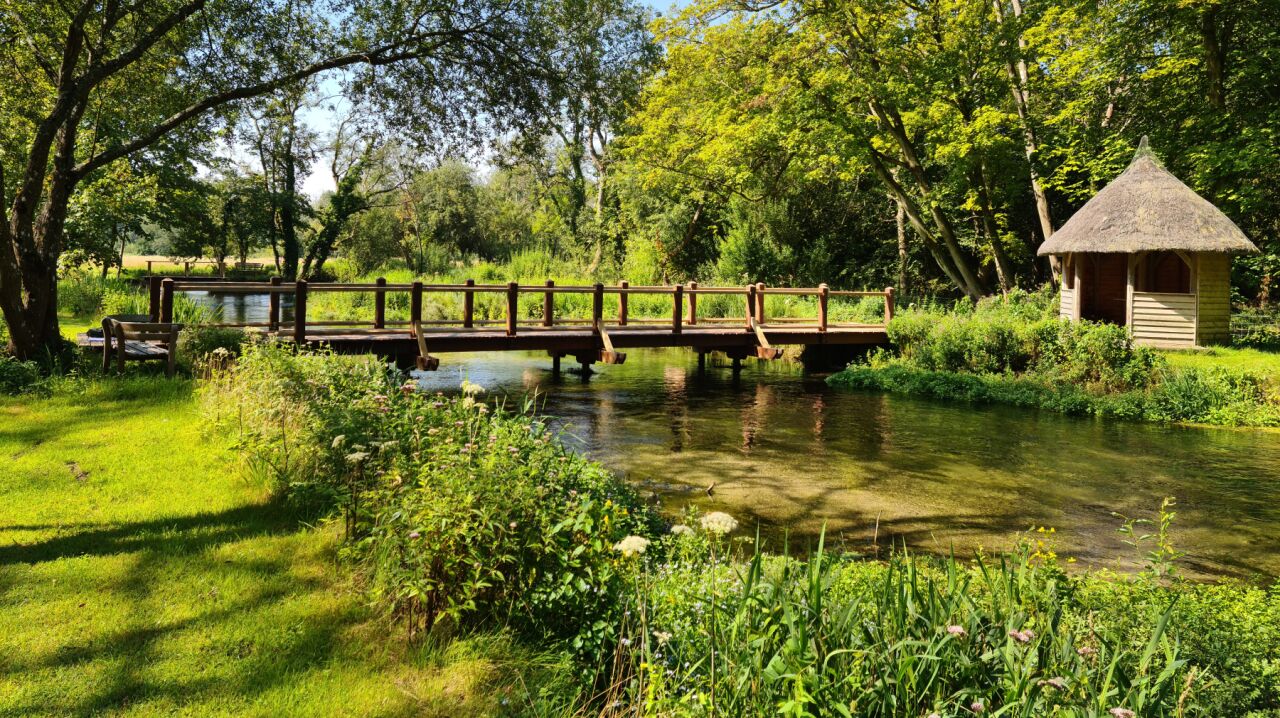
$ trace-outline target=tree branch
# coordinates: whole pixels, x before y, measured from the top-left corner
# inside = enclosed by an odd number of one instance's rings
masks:
[[[236,101],[256,97],[323,72],[357,64],[384,65],[420,56],[426,51],[410,51],[392,52],[398,46],[385,46],[370,53],[353,53],[318,62],[291,73],[262,82],[225,91],[211,96],[189,106],[165,119],[150,130],[133,140],[110,149],[79,164],[74,170],[75,177],[79,178],[113,161],[151,145],[182,124],[214,108]]]

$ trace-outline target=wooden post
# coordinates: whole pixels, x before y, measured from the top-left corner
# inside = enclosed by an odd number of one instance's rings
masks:
[[[304,280],[298,280],[295,285],[294,319],[293,326],[293,331],[294,341],[299,344],[305,342],[306,332],[306,309],[308,289],[308,283]]]
[[[375,307],[374,328],[379,329],[385,328],[385,308],[386,296],[385,289],[387,282],[384,277],[378,277],[375,281],[377,288],[375,291]]]
[[[554,324],[554,292],[545,292],[543,300],[543,319],[542,323],[544,327],[552,327]],[[549,288],[553,288],[555,284],[553,280],[547,280],[544,285]]]
[[[756,325],[763,325],[765,322],[765,284],[761,282],[756,284],[756,292],[755,321]]]
[[[756,298],[756,285],[749,283],[746,287],[746,305],[745,324],[748,331],[752,331],[753,317],[755,312]]]
[[[269,331],[275,332],[279,331],[281,308],[281,295],[278,288],[281,286],[282,280],[281,276],[271,276],[270,283],[272,288],[269,297]]]
[[[474,324],[474,291],[469,289],[464,291],[464,309],[463,324],[464,328],[472,328]],[[475,286],[475,279],[468,279],[464,281],[466,287],[471,288]]]
[[[517,332],[518,297],[519,289],[518,283],[514,282],[509,282],[507,286],[507,301],[506,332],[508,336],[515,336]]]
[[[629,282],[623,279],[619,285],[622,291],[619,294],[619,309],[618,322],[619,326],[626,326],[628,319],[628,313],[629,293],[628,295]]]
[[[184,276],[190,274],[191,266],[191,262],[188,260],[184,260]]]
[[[695,281],[690,281],[688,298],[689,308],[688,325],[693,326],[697,324],[697,293],[698,283]]]
[[[683,285],[676,284],[674,288],[673,305],[672,330],[673,334],[680,334],[682,330],[682,316],[684,299],[683,296],[684,289]]]
[[[818,288],[819,289],[818,300],[818,320],[820,332],[826,332],[828,327],[828,316],[829,288],[826,283],[821,283]]]
[[[423,283],[420,281],[413,281],[411,288],[411,300],[410,315],[411,327],[418,325],[422,320],[423,296]]]
[[[149,314],[151,322],[160,322],[161,277],[149,276],[148,279],[149,301]],[[150,267],[147,272],[150,274]],[[151,260],[148,260],[149,265]]]
[[[163,323],[173,323],[174,286],[174,282],[172,278],[163,278],[161,286],[160,313],[160,317],[159,321]]]
[[[147,260],[147,273],[148,277],[152,276],[153,272],[152,266],[153,260]]]
[[[594,285],[592,309],[592,318],[593,328],[599,332],[603,319],[604,285],[598,282]]]
[[[885,298],[885,321],[886,327],[891,322],[894,316],[894,312],[895,308],[894,303],[894,291],[893,287],[887,287],[884,292]]]

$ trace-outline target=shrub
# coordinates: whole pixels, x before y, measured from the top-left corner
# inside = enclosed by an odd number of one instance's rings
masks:
[[[42,375],[39,365],[33,361],[21,361],[11,356],[0,354],[0,394],[11,395],[16,395],[35,391],[42,386]]]
[[[209,364],[209,356],[219,354],[218,365],[239,356],[248,337],[243,330],[234,328],[198,326],[185,328],[180,335],[178,349],[180,361],[190,370]]]
[[[347,553],[367,570],[373,595],[414,633],[439,624],[509,623],[529,634],[571,639],[582,657],[593,658],[617,631],[614,612],[623,583],[612,546],[625,535],[643,531],[652,519],[630,489],[598,465],[571,454],[527,409],[516,414],[474,396],[422,395],[395,370],[371,358],[299,353],[285,346],[251,342],[234,368],[215,375],[204,391],[211,421],[233,432],[248,465],[300,505],[323,514],[342,513],[350,543]]]

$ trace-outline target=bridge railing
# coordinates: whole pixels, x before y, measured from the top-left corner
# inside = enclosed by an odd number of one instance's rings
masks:
[[[208,292],[221,294],[266,295],[268,299],[268,322],[217,322],[208,326],[258,328],[271,332],[288,332],[297,342],[318,334],[403,331],[420,326],[424,331],[457,330],[492,331],[501,326],[507,335],[575,326],[599,329],[607,326],[670,331],[677,334],[692,326],[740,324],[747,331],[765,327],[808,328],[822,332],[840,328],[885,326],[894,316],[894,288],[874,291],[831,290],[825,283],[813,288],[769,287],[760,282],[742,287],[700,286],[696,283],[634,287],[624,280],[616,285],[558,285],[549,280],[542,285],[518,284],[478,284],[472,279],[460,284],[389,283],[382,277],[371,283],[284,282],[277,276],[266,282],[197,282],[151,277],[149,287],[150,313],[153,321],[171,322],[176,292]],[[374,294],[373,320],[338,320],[308,317],[308,300],[314,294],[355,292]],[[830,309],[831,298],[882,297],[885,306],[881,323],[832,321]],[[816,315],[812,317],[768,317],[766,299],[771,295],[815,298]],[[742,298],[742,316],[700,316],[698,298],[732,294]],[[631,315],[631,298],[640,295],[670,296],[670,318],[638,317]],[[423,319],[423,307],[427,298],[444,295],[463,300],[460,316],[450,319]],[[591,317],[558,317],[555,298],[559,295],[591,296]],[[475,298],[483,293],[501,295],[506,303],[501,320],[477,317]],[[387,318],[387,294],[407,293],[410,299],[408,320]],[[542,301],[542,317],[521,316],[521,295],[539,295]],[[292,319],[282,318],[283,296],[293,296]],[[614,306],[606,313],[606,295],[614,296]]]

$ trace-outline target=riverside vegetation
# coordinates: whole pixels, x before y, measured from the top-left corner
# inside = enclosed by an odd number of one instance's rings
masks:
[[[1097,322],[1070,323],[1058,318],[1057,300],[1048,290],[1032,293],[1013,291],[1006,297],[987,298],[973,305],[963,301],[950,310],[933,305],[903,311],[887,326],[892,351],[877,352],[828,379],[833,386],[896,392],[950,400],[1005,403],[1075,414],[1130,419],[1243,426],[1280,426],[1280,360],[1268,353],[1250,349],[1262,359],[1246,367],[1233,366],[1233,350],[1219,349],[1214,357],[1201,361],[1187,352],[1162,352],[1134,344],[1123,327]]]
[[[886,561],[867,561],[817,548],[801,559],[766,553],[725,514],[691,515],[671,529],[620,479],[566,449],[526,404],[510,409],[469,383],[458,397],[422,393],[398,373],[369,358],[298,354],[287,348],[254,343],[230,368],[219,369],[200,390],[207,417],[233,440],[247,469],[298,508],[333,517],[344,535],[342,554],[354,569],[357,582],[409,641],[435,641],[479,631],[507,631],[521,642],[559,650],[578,687],[554,698],[534,688],[511,695],[507,711],[584,711],[609,715],[1044,715],[1280,715],[1280,592],[1236,583],[1198,584],[1179,579],[1165,530],[1149,541],[1134,523],[1125,524],[1139,549],[1152,548],[1147,571],[1135,577],[1067,573],[1042,532],[1032,534],[1008,554],[965,560],[896,554]]]

